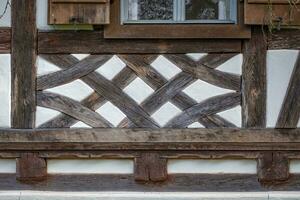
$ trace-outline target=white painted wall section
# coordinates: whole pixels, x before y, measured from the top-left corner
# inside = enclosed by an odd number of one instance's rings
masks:
[[[50,174],[133,174],[133,160],[125,159],[120,160],[108,159],[89,159],[83,160],[85,159],[75,160],[55,160],[49,159],[51,160],[47,160],[47,172]]]
[[[0,174],[9,174],[16,173],[16,159],[0,159]]]
[[[8,6],[5,13],[1,19],[0,20],[0,27],[10,27],[11,25],[11,8],[12,7]],[[7,2],[7,0],[0,0],[0,15],[2,15],[4,13]]]
[[[295,64],[299,51],[295,50],[274,50],[268,51],[267,60],[267,127],[275,127],[281,108],[283,101],[285,97],[290,80]]]
[[[0,127],[10,128],[11,124],[10,119],[11,99],[11,77],[10,58],[10,54],[0,54]]]
[[[241,174],[256,174],[257,172],[257,164],[256,160],[211,160],[189,159],[185,159],[179,160],[175,159],[173,160],[169,160],[168,163],[168,173],[171,174],[185,173],[208,174],[226,174],[230,173]]]

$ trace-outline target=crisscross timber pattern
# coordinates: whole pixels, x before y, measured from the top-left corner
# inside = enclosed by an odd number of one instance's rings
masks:
[[[37,78],[37,105],[43,107],[53,109],[61,112],[62,114],[43,124],[38,128],[69,128],[80,120],[93,128],[108,127],[114,126],[95,111],[108,101],[110,101],[124,113],[127,117],[117,126],[121,128],[161,128],[157,122],[152,119],[151,115],[167,102],[170,102],[183,111],[180,114],[169,121],[165,126],[169,128],[185,128],[189,125],[198,121],[207,128],[222,127],[236,127],[233,124],[216,114],[218,113],[233,108],[241,104],[241,96],[240,92],[241,82],[241,76],[216,70],[217,67],[237,55],[229,53],[227,54],[209,54],[196,61],[184,54],[168,55],[163,55],[182,71],[169,81],[150,65],[160,55],[153,55],[149,54],[145,55],[117,55],[127,66],[110,81],[95,71],[110,59],[113,55],[92,55],[80,61],[75,57],[71,55],[53,55],[49,54],[40,56],[62,69],[61,71],[41,76]],[[216,96],[199,103],[184,93],[183,89],[194,82],[199,79],[210,84],[227,89],[232,90],[232,92],[224,95]],[[80,79],[85,83],[91,87],[95,92],[80,102],[71,99],[57,94],[53,94],[44,90],[63,85],[78,79]],[[137,76],[156,91],[140,104],[140,105],[125,93],[123,89],[131,83]]]

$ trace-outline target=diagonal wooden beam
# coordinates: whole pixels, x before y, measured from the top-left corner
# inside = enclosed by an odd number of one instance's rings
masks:
[[[191,74],[196,78],[217,86],[220,87],[236,91],[240,91],[241,89],[241,78],[240,76],[224,72],[223,72],[202,66],[198,66],[195,62],[190,59],[189,59],[184,55],[166,55],[166,57],[183,71]]]
[[[71,82],[92,72],[108,61],[112,56],[110,55],[100,55],[102,56],[95,55],[91,55],[73,66],[67,69],[49,74],[42,76],[37,78],[37,90],[43,90],[51,88],[65,84]]]
[[[230,93],[228,94],[222,95],[214,97],[213,97],[191,107],[184,111],[178,116],[174,118],[169,122],[167,124],[165,127],[172,128],[184,128],[193,123],[198,119],[204,116],[215,114],[219,112],[233,108],[241,104],[241,97],[240,93]]]
[[[300,119],[300,54],[299,52],[298,57],[291,78],[287,92],[282,106],[276,126],[278,128],[296,128],[297,124]]]
[[[56,110],[64,113],[78,119],[79,120],[91,126],[96,128],[107,127],[113,127],[113,125],[111,124],[99,114],[75,101],[67,97],[60,95],[48,92],[37,92],[37,105],[39,106],[48,108]]]
[[[237,55],[236,53],[226,53],[220,54],[222,53],[216,54],[212,53],[205,56],[198,61],[196,61],[197,65],[201,67],[202,66],[206,66],[206,67],[214,69],[218,67],[223,64]]]

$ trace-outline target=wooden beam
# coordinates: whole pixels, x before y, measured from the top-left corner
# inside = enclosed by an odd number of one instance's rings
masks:
[[[27,184],[21,183],[15,180],[15,175],[9,174],[0,174],[0,188],[4,191],[21,190],[44,191],[80,192],[113,192],[111,191],[120,192],[136,191],[145,192],[172,192],[170,193],[179,192],[251,192],[278,191],[300,191],[300,175],[293,175],[288,182],[287,182],[267,188],[263,186],[258,182],[257,175],[253,174],[192,174],[174,174],[170,175],[167,181],[162,184],[154,183],[141,184],[140,182],[134,182],[134,175],[49,175],[47,180],[33,184]]]
[[[264,153],[259,157],[258,162],[258,177],[260,182],[264,184],[272,184],[288,180],[290,176],[289,171],[289,161],[287,157],[284,154],[276,152],[267,152],[269,153]]]
[[[20,158],[17,158],[17,165],[16,163],[17,169],[17,180],[24,182],[39,181],[41,181],[45,179],[47,175],[47,167],[46,160],[42,158],[40,158],[38,153],[22,153]]]
[[[168,175],[167,168],[167,160],[166,158],[162,158],[160,154],[156,153],[142,153],[137,157],[135,158],[134,167],[134,177],[136,181],[151,182],[159,182],[167,180]]]
[[[32,130],[0,129],[0,150],[65,150],[133,150],[223,150],[273,150],[300,150],[300,129],[159,129],[155,130],[151,129],[54,129],[46,130],[41,129]]]
[[[271,34],[269,34],[268,43],[268,49],[273,50],[287,49],[291,49],[300,50],[300,30],[298,29],[282,29],[284,30],[277,31]]]
[[[35,122],[35,112],[36,108],[35,95],[36,66],[36,56],[37,58],[36,45],[37,33],[36,26],[36,0],[12,0],[11,7],[12,5],[12,47],[11,62],[12,98],[11,112],[12,126],[14,128],[34,128]]]
[[[296,128],[299,120],[300,118],[300,54],[299,52],[298,56],[291,78],[287,92],[283,103],[282,106],[276,126],[278,128]]]
[[[232,53],[241,52],[241,40],[229,39],[212,40],[208,39],[186,39],[178,40],[166,39],[162,40],[140,39],[103,39],[103,31],[79,31],[81,32],[67,31],[62,32],[57,31],[53,32],[39,32],[38,49],[39,54],[58,54],[81,53],[104,54],[132,54],[155,53],[186,53],[188,52],[207,53],[228,52]]]
[[[11,32],[10,28],[0,28],[0,54],[5,53],[10,53],[11,45]]]
[[[266,65],[267,45],[264,36],[262,28],[257,26],[258,27],[252,27],[252,38],[248,41],[244,42],[243,52],[244,58],[243,64],[242,87],[242,113],[243,127],[248,128],[262,128],[266,127]]]

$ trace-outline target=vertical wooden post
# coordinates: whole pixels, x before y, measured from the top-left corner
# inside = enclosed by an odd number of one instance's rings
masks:
[[[11,4],[12,6],[12,30],[11,51],[12,95],[11,116],[12,128],[18,128],[23,129],[30,128],[34,128],[35,122],[35,118],[36,102],[35,98],[36,76],[36,68],[37,46],[36,42],[37,40],[36,17],[36,0],[12,0]]]
[[[263,30],[261,26],[253,27],[252,30],[252,35],[251,39],[244,42],[243,51],[244,60],[243,63],[242,88],[242,108],[243,128],[262,128],[266,127],[266,63],[267,45],[266,40],[267,40],[264,36]]]
[[[158,153],[141,153],[139,157],[135,158],[134,169],[134,176],[136,181],[155,182],[165,181],[167,178],[167,159],[163,158],[162,159]]]
[[[42,158],[40,158],[38,153],[23,153],[20,158],[17,159],[17,179],[20,181],[40,181],[45,179],[47,175],[47,169],[46,160]]]

